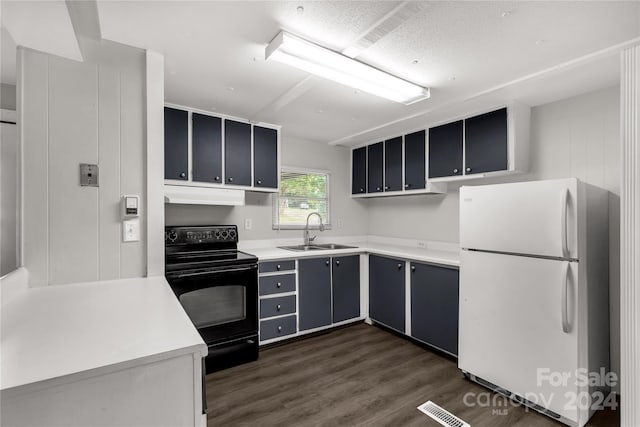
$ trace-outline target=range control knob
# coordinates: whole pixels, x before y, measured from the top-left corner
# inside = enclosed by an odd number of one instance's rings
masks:
[[[236,234],[237,234],[235,230],[231,229],[230,231],[229,229],[229,236],[231,239],[235,239],[236,238]]]
[[[221,235],[222,239],[227,239],[228,235],[228,231],[226,230],[222,230]]]
[[[168,234],[168,240],[171,242],[175,242],[178,236],[175,230],[170,230]]]
[[[220,239],[221,235],[220,230],[216,230],[214,233],[214,235],[216,239]]]

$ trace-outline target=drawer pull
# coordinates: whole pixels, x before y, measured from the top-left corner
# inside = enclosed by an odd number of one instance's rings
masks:
[[[281,306],[279,303],[276,308],[277,311],[281,311]]]
[[[329,260],[326,260],[325,263],[326,266],[329,266],[330,263]]]
[[[281,265],[278,264],[276,267],[277,270],[279,271],[281,269]]]
[[[397,269],[402,269],[402,263],[398,263],[397,267],[399,268]]]
[[[338,260],[336,260],[336,265],[339,266],[340,265],[340,261]]]
[[[277,282],[276,286],[277,288],[281,288],[282,284],[281,286],[281,282]]]
[[[278,332],[281,332],[282,330],[282,326],[278,326],[277,329]]]
[[[412,272],[415,272],[416,271],[416,267],[414,266],[412,266],[411,269]]]

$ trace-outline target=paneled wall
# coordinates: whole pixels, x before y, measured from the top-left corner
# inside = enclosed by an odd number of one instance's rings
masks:
[[[24,198],[23,217],[23,265],[30,271],[30,286],[145,276],[146,272],[145,151],[145,62],[144,51],[112,43],[87,41],[85,62],[78,62],[22,48],[18,52],[18,91],[19,132],[23,153]],[[123,194],[141,195],[140,242],[122,243],[120,201]],[[83,187],[79,185],[79,163],[95,163],[100,166],[99,187]]]

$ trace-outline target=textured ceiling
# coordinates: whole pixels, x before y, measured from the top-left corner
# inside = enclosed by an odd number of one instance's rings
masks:
[[[438,110],[456,100],[463,100],[485,90],[639,36],[640,32],[640,2],[468,2],[420,2],[412,15],[392,22],[408,4],[401,2],[221,2],[188,2],[184,1],[138,2],[99,1],[98,6],[103,36],[108,39],[161,52],[166,58],[166,99],[170,102],[283,125],[284,136],[324,142],[356,143],[373,136],[367,131],[383,124]],[[279,63],[264,60],[264,48],[281,28],[340,51],[354,45],[372,30],[393,22],[392,30],[359,54],[358,59],[412,81],[432,88],[432,98],[409,106],[401,105],[318,78]],[[606,65],[607,72],[592,73],[595,80],[580,83],[584,92],[611,83],[616,69]],[[517,93],[501,92],[517,97]]]

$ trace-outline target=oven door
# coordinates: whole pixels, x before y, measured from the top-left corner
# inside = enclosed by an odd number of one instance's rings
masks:
[[[186,312],[198,330],[204,340],[208,345],[219,344],[256,334],[258,329],[258,288],[257,264],[246,264],[203,270],[195,270],[167,273],[167,279]]]

